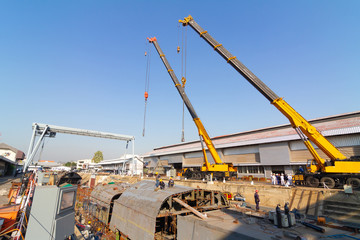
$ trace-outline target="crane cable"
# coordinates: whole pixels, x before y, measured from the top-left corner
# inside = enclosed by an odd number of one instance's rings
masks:
[[[145,135],[145,131],[146,113],[147,103],[149,87],[150,73],[150,66],[151,48],[150,48],[148,43],[147,42],[148,50],[149,54],[148,55],[146,51],[145,53],[145,57],[147,57],[146,66],[146,70],[145,85],[145,89],[144,93],[145,101],[144,115],[143,130],[142,136],[144,137]]]
[[[38,161],[41,160],[42,155],[45,143],[45,137],[42,141],[42,145],[41,150],[40,152]]]
[[[182,47],[181,56],[181,76],[182,88],[185,88],[186,80],[186,65],[187,45],[187,33],[186,29],[188,28],[182,28],[182,32],[181,49]],[[185,103],[183,100],[182,124],[182,133],[181,142],[185,142],[184,129],[184,123],[185,107]],[[178,54],[180,52],[179,41],[179,31],[180,23],[178,23],[178,45],[177,50]]]

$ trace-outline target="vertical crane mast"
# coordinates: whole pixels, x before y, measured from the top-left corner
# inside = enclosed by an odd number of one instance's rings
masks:
[[[325,160],[321,158],[309,141],[309,139],[325,153],[333,162],[338,159],[343,160],[347,158],[313,126],[298,113],[284,100],[280,98],[243,64],[220,44],[206,31],[197,24],[190,15],[183,20],[179,20],[184,26],[189,25],[212,47],[251,84],[281,112],[287,117],[291,124],[305,144],[317,163],[317,169],[311,169],[314,171],[325,170]]]
[[[223,163],[218,154],[213,144],[202,123],[196,113],[193,107],[184,90],[174,72],[161,49],[155,37],[151,38],[148,38],[149,42],[153,43],[170,76],[185,104],[196,125],[198,129],[199,134],[203,152],[205,163],[201,170],[204,171],[222,171],[226,172],[231,171],[236,171],[238,170],[231,165],[233,164],[227,164]],[[206,151],[203,145],[204,141],[208,149],[216,164],[210,164],[208,160],[207,161]]]

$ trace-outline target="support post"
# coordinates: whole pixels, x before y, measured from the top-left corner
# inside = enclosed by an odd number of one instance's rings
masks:
[[[32,162],[35,155],[41,143],[44,139],[45,135],[49,128],[48,126],[43,130],[42,134],[39,139],[35,147],[31,153],[31,154],[27,160],[24,167],[23,172],[25,173],[28,167]]]
[[[135,169],[135,175],[137,175],[137,162],[135,162],[134,149],[134,139],[130,140],[132,141],[132,151],[133,161]]]
[[[33,150],[35,138],[36,136],[37,124],[35,124],[33,131],[31,140],[29,146],[27,154],[27,156],[28,158]]]

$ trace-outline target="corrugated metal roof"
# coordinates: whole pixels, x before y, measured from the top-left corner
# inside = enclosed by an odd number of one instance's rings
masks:
[[[163,203],[165,201],[171,196],[175,194],[187,192],[193,190],[193,188],[176,185],[172,188],[167,188],[163,190],[154,191],[155,187],[155,181],[145,180],[132,185],[124,191],[120,198],[114,201],[113,214],[110,224],[110,228],[113,230],[117,228],[131,239],[149,239],[154,240],[156,219]]]
[[[322,132],[323,135],[326,136],[331,136],[342,135],[353,134],[360,133],[360,126],[355,126],[353,127],[343,128],[327,130]]]
[[[0,143],[0,149],[7,149],[13,151],[16,155],[17,151],[21,151],[17,149],[16,148],[11,146],[4,143]]]

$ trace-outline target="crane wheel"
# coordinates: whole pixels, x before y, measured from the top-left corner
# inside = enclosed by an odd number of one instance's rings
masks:
[[[346,184],[351,185],[353,189],[355,189],[360,188],[360,179],[356,178],[349,178],[348,180],[347,178]]]
[[[320,182],[325,184],[327,187],[331,189],[335,187],[335,180],[333,178],[329,177],[325,177],[321,178]]]
[[[318,187],[319,185],[319,179],[317,178],[312,177],[314,176],[308,176],[306,179],[306,185],[312,187]]]

